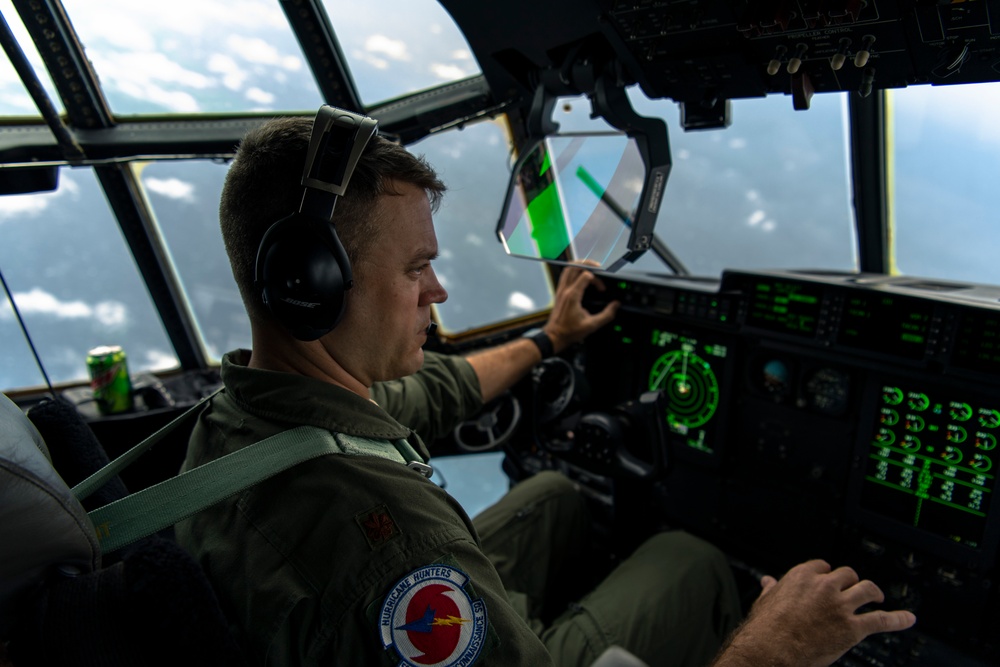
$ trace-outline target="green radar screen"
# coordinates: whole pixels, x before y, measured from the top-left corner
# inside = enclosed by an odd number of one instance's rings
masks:
[[[656,358],[650,370],[648,386],[651,391],[663,391],[667,398],[667,424],[671,431],[684,437],[688,446],[708,452],[712,452],[703,428],[718,411],[720,400],[720,386],[711,361],[724,359],[728,351],[725,346],[714,344],[700,344],[697,339],[665,331],[653,330],[653,343],[655,348],[663,350]]]

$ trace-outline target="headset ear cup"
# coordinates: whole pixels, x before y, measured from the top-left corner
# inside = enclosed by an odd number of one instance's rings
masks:
[[[257,253],[255,283],[271,313],[297,339],[307,341],[315,340],[332,330],[342,318],[346,303],[345,294],[352,284],[351,268],[345,251],[331,223],[300,213],[295,213],[273,224],[264,235]]]

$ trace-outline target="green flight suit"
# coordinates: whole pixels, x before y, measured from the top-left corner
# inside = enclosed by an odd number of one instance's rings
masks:
[[[226,387],[198,417],[184,467],[196,466],[303,423],[384,448],[385,456],[330,455],[302,463],[177,525],[178,540],[194,554],[211,579],[254,664],[280,665],[405,664],[411,664],[586,665],[612,642],[625,646],[652,664],[663,664],[669,654],[709,656],[737,619],[730,611],[731,592],[724,559],[707,545],[682,533],[655,537],[548,629],[535,618],[550,575],[587,529],[585,509],[571,482],[551,472],[528,479],[477,519],[478,531],[460,506],[438,486],[404,465],[390,441],[404,439],[425,459],[428,453],[419,434],[436,439],[482,407],[478,380],[462,358],[426,353],[424,368],[413,376],[372,387],[373,402],[317,379],[246,368],[249,352],[238,351],[225,356],[221,373]],[[664,632],[665,622],[689,626],[697,613],[709,614],[693,653],[686,648],[688,632]],[[664,606],[664,585],[687,592]],[[664,634],[681,641],[664,642]]]

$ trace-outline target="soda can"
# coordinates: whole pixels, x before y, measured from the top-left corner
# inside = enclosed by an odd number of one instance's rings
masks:
[[[89,351],[86,361],[91,379],[91,388],[101,414],[106,415],[127,411],[133,408],[134,401],[130,377],[128,372],[125,351],[119,346],[100,346]]]

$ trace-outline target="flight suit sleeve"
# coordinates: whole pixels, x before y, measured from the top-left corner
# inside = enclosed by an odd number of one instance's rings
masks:
[[[470,364],[462,357],[426,351],[423,367],[416,373],[399,380],[377,383],[371,389],[371,398],[398,422],[414,430],[428,444],[448,434],[456,425],[476,414],[482,408],[482,398],[478,379]]]

